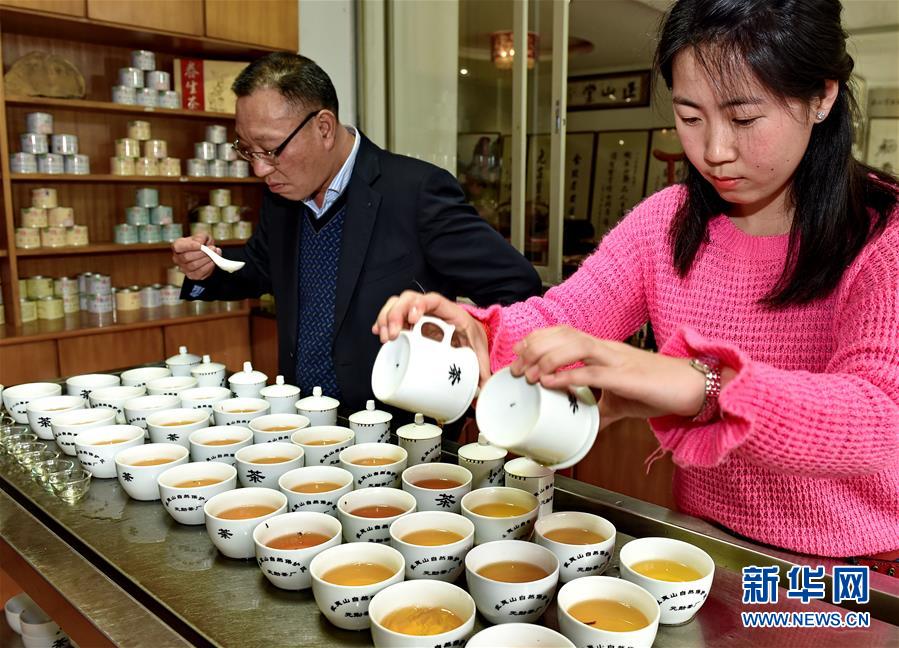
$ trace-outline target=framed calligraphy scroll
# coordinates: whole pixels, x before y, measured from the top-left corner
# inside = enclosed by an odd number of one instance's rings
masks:
[[[649,105],[650,72],[646,70],[639,71],[569,77],[567,88],[567,106],[569,111],[597,110],[615,108],[631,108]]]
[[[651,135],[646,182],[644,196],[648,196],[672,184],[682,182],[686,176],[686,158],[675,128],[652,129]]]
[[[601,132],[597,139],[593,202],[591,216],[598,239],[615,226],[620,219],[642,199],[646,169],[647,155],[650,133],[646,130]]]

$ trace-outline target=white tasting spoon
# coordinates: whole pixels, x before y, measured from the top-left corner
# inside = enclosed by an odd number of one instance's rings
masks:
[[[244,267],[245,262],[232,260],[224,258],[208,247],[202,244],[200,248],[218,267],[227,272],[232,273]]]

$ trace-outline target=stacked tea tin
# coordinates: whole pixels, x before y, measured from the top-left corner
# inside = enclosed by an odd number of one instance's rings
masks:
[[[87,272],[78,276],[78,280],[80,292],[80,308],[94,314],[112,313],[114,300],[110,275]]]
[[[53,188],[38,188],[31,191],[31,206],[20,208],[20,221],[15,233],[15,244],[18,249],[34,249],[44,247],[50,248],[87,245],[89,241],[88,226],[74,223],[74,209],[58,206],[57,191]]]
[[[48,174],[75,174],[82,175],[90,173],[90,161],[88,156],[78,153],[78,138],[74,135],[54,132],[54,120],[50,113],[35,112],[26,114],[26,131],[20,135],[20,152],[12,153],[10,157],[10,169],[12,173],[23,174],[37,173]]]
[[[128,121],[127,130],[127,137],[115,139],[115,156],[110,159],[111,172],[115,175],[164,176],[180,176],[181,172],[180,158],[168,157],[168,149],[166,140],[152,139],[151,126],[148,121],[140,120]]]
[[[115,103],[174,109],[180,108],[180,95],[171,88],[172,84],[171,73],[157,69],[155,52],[144,50],[136,50],[131,52],[130,66],[118,69],[118,83],[112,87],[112,101]]]
[[[29,322],[37,319],[46,320],[62,319],[66,314],[77,313],[80,308],[78,279],[66,277],[54,278],[40,275],[36,275],[19,280],[20,303],[23,322]]]
[[[173,207],[159,204],[159,194],[157,189],[148,187],[136,189],[135,205],[125,208],[125,222],[114,226],[114,239],[116,243],[123,244],[172,242],[183,235],[182,224],[174,222]]]
[[[204,141],[194,143],[194,158],[187,160],[187,170],[188,176],[197,177],[235,177],[242,178],[249,177],[249,162],[239,159],[231,144],[228,141],[226,125],[210,125],[206,127]]]
[[[208,234],[218,241],[232,239],[248,239],[252,233],[252,222],[241,220],[242,208],[237,205],[233,205],[231,201],[231,191],[227,189],[212,189],[209,195],[209,204],[197,207],[193,212],[197,221],[190,224],[190,235],[203,234]]]

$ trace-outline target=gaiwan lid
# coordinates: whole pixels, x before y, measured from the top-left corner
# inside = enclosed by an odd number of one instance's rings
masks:
[[[397,436],[413,440],[429,439],[442,434],[442,429],[434,424],[424,423],[424,417],[422,413],[415,413],[414,422],[400,427],[397,431]]]
[[[179,353],[170,357],[166,360],[166,365],[190,365],[199,364],[201,360],[200,356],[188,353],[188,350],[186,346],[179,346]]]
[[[316,385],[313,389],[313,395],[299,400],[296,404],[297,410],[318,411],[324,411],[334,409],[339,406],[339,400],[322,394],[322,388]]]
[[[244,384],[253,385],[267,382],[267,376],[263,373],[253,369],[251,362],[247,361],[243,363],[243,370],[232,375],[229,379],[229,383],[236,384]]]
[[[360,425],[371,425],[387,423],[391,421],[393,416],[390,412],[375,409],[375,400],[366,400],[366,409],[355,412],[349,416],[349,422]]]
[[[275,384],[265,387],[260,390],[260,396],[274,398],[298,396],[300,392],[300,388],[293,385],[286,384],[283,375],[277,375]]]
[[[202,362],[190,369],[192,373],[196,372],[200,373],[205,372],[214,372],[225,368],[225,364],[214,362],[212,362],[210,356],[204,354],[202,357]]]
[[[458,455],[466,459],[481,461],[490,461],[504,458],[508,454],[507,450],[491,445],[484,434],[480,432],[477,442],[467,444],[459,448]]]

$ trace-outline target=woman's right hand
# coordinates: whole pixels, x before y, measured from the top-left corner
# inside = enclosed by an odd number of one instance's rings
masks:
[[[203,280],[211,276],[215,269],[215,265],[209,257],[199,249],[201,245],[205,245],[221,255],[221,250],[214,246],[214,240],[207,234],[200,234],[190,237],[176,239],[172,245],[173,261],[189,279],[197,281]]]
[[[486,331],[482,324],[456,303],[435,292],[423,294],[415,291],[405,291],[401,295],[391,297],[380,310],[377,320],[372,327],[372,333],[379,336],[382,343],[396,339],[400,332],[415,325],[423,315],[429,315],[439,318],[455,327],[454,343],[472,348],[475,352],[478,359],[482,384],[491,375],[488,343]]]

